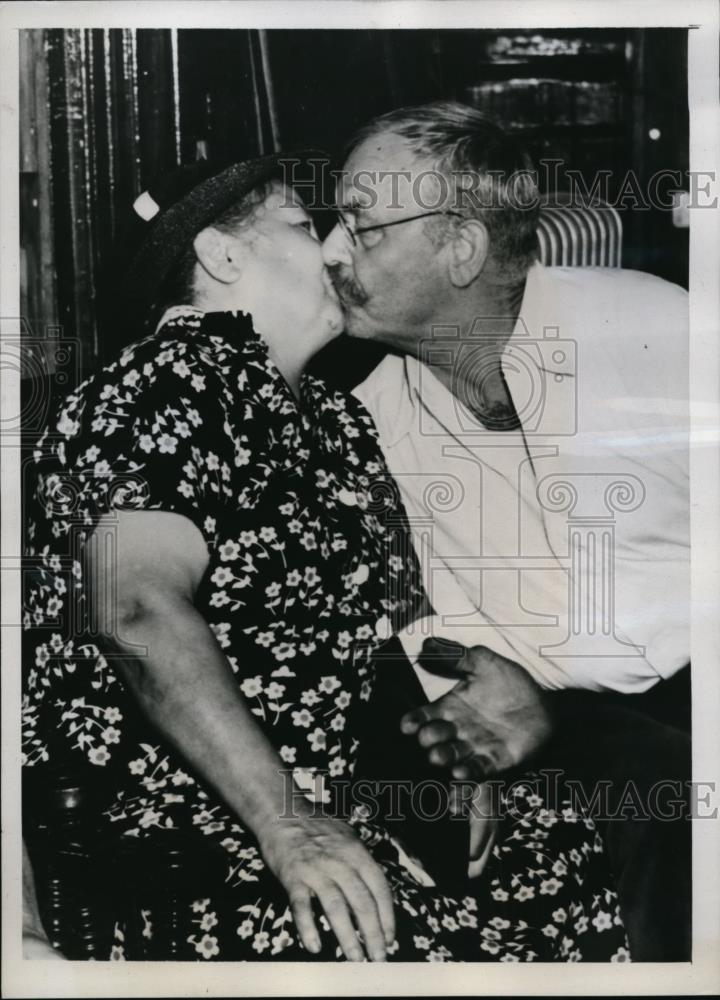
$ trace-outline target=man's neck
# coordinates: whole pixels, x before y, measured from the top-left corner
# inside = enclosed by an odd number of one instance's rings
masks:
[[[509,289],[497,289],[497,294],[484,294],[481,301],[476,301],[474,310],[467,312],[455,327],[460,333],[442,340],[442,351],[431,350],[424,361],[436,376],[468,410],[474,414],[486,429],[504,431],[516,429],[520,424],[502,369],[502,355],[515,327],[520,310],[525,286],[524,282]]]

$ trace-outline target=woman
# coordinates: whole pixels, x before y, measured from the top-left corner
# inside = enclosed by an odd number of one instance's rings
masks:
[[[150,229],[131,274],[137,299],[161,284],[174,303],[155,330],[67,397],[35,451],[38,483],[28,541],[37,569],[31,581],[25,622],[30,642],[25,707],[26,765],[80,757],[101,770],[114,791],[103,822],[127,838],[160,838],[175,830],[194,833],[223,857],[224,890],[204,893],[190,903],[182,958],[436,960],[625,958],[625,938],[591,823],[537,808],[527,788],[515,786],[513,817],[470,895],[446,897],[381,824],[364,819],[360,809],[343,821],[333,785],[352,775],[373,680],[371,657],[387,636],[413,618],[423,596],[400,502],[383,464],[372,421],[358,402],[301,373],[308,359],[342,328],[342,317],[313,226],[299,198],[276,179],[280,161],[272,157],[217,171],[207,164],[181,170],[135,203]],[[112,957],[136,957],[120,920]],[[143,909],[146,938],[154,936],[153,913]]]

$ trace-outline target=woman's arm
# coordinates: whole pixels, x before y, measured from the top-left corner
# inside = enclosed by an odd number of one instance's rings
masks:
[[[350,915],[361,929],[369,958],[384,960],[386,944],[394,938],[392,899],[383,874],[351,829],[339,820],[311,817],[312,805],[294,790],[292,777],[248,709],[227,660],[207,623],[194,606],[193,598],[210,559],[200,530],[187,518],[166,511],[119,512],[101,519],[85,551],[88,592],[98,627],[126,657],[118,660],[119,671],[151,721],[218,793],[256,835],[265,860],[287,890],[299,933],[308,951],[320,950],[320,939],[312,917],[311,896],[317,896],[347,958],[363,958]],[[286,819],[290,803],[294,816]]]

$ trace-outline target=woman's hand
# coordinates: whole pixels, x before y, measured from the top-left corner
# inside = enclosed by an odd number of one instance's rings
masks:
[[[307,816],[277,819],[259,835],[260,847],[266,862],[287,891],[297,929],[303,944],[310,952],[317,953],[321,947],[320,936],[313,917],[311,899],[316,896],[347,959],[360,962],[364,955],[353,924],[353,918],[362,936],[368,956],[372,961],[385,961],[387,947],[394,941],[395,929],[392,896],[383,872],[349,826],[339,819]]]
[[[217,638],[194,605],[195,591],[207,565],[207,548],[197,528],[187,519],[165,511],[115,512],[112,519],[101,518],[96,527],[97,544],[86,547],[89,591],[100,631],[109,636],[114,628],[118,650],[117,668],[150,720],[206,780],[254,834],[271,869],[287,891],[302,942],[311,953],[319,951],[322,943],[311,912],[311,897],[316,896],[347,958],[358,961],[364,957],[352,920],[361,932],[368,957],[383,961],[394,934],[392,898],[383,873],[348,825],[339,820],[310,816],[310,803],[295,802],[291,775],[249,709]],[[290,795],[296,809],[290,818],[282,819]],[[113,547],[104,544],[104,533],[112,531]],[[136,655],[139,648],[147,650],[144,657]],[[111,562],[109,552],[118,553]]]

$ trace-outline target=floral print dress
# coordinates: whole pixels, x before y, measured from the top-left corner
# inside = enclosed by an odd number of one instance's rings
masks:
[[[306,960],[283,889],[265,865],[254,837],[143,717],[113,667],[113,648],[93,627],[84,592],[83,550],[100,517],[116,510],[162,510],[188,517],[203,534],[211,559],[195,601],[222,647],[246,702],[302,791],[331,808],[337,782],[351,779],[362,733],[371,731],[366,711],[373,684],[373,655],[393,632],[411,620],[422,597],[420,576],[399,495],[384,465],[373,423],[360,403],[305,375],[300,402],[295,399],[245,315],[172,309],[154,335],[136,344],[66,398],[35,449],[26,574],[23,759],[27,768],[76,761],[101,774],[112,794],[102,822],[123,838],[156,838],[183,830],[222,858],[223,891],[211,887],[189,903],[182,959]],[[469,883],[463,897],[446,897],[400,842],[358,806],[349,821],[385,872],[395,900],[397,939],[389,949],[390,960],[627,960],[627,942],[593,822],[571,812],[549,810],[528,784],[515,784],[509,810],[482,876]],[[111,958],[135,958],[119,914]],[[321,915],[322,961],[342,956],[328,924]],[[153,913],[143,909],[144,936],[153,938]]]

